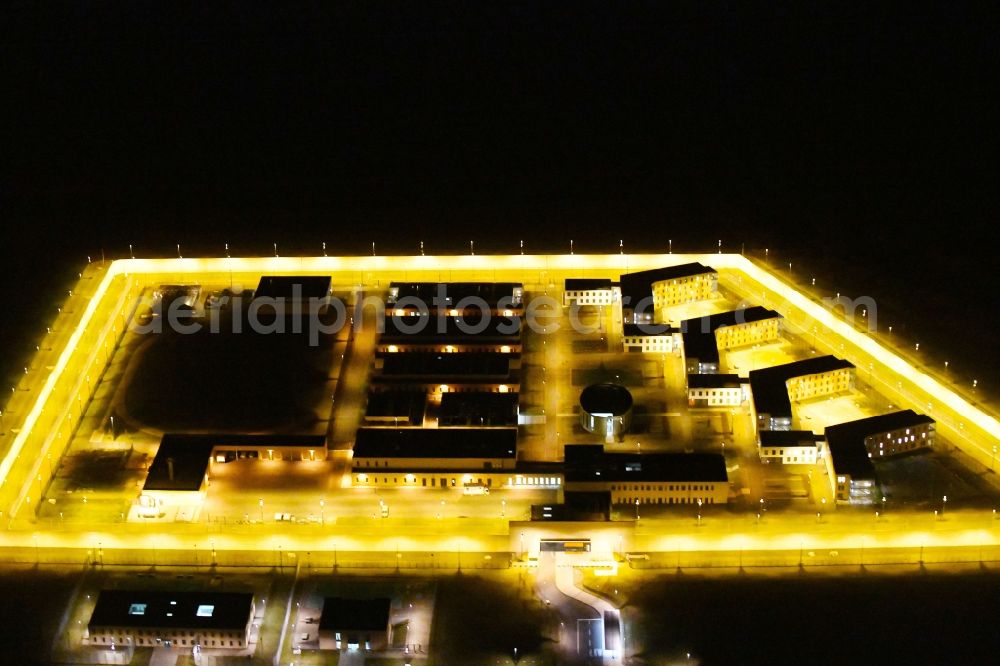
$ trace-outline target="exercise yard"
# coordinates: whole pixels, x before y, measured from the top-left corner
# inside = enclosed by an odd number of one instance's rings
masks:
[[[248,432],[293,430],[297,432],[325,430],[340,364],[346,347],[346,329],[338,335],[319,335],[317,345],[311,345],[308,333],[255,333],[244,324],[242,332],[235,332],[223,316],[224,326],[214,333],[206,327],[194,334],[182,334],[167,329],[159,333],[133,334],[143,337],[131,358],[114,410],[137,427],[149,427],[165,431],[199,430]]]

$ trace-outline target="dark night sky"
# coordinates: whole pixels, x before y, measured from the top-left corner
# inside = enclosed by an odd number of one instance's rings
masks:
[[[531,249],[563,250],[572,236],[580,249],[638,249],[704,249],[721,237],[730,249],[766,247],[813,269],[831,289],[880,297],[913,335],[965,349],[968,367],[979,364],[1000,318],[986,306],[995,302],[996,260],[985,251],[997,241],[997,39],[989,17],[954,5],[899,13],[847,3],[691,7],[637,4],[628,12],[594,3],[421,3],[261,6],[245,3],[45,3],[11,2],[1,12],[3,88],[0,188],[8,311],[4,343],[17,353],[24,313],[34,313],[88,254],[123,255],[130,241],[144,254],[170,254],[178,241],[191,253],[218,253],[224,240],[241,253],[267,253],[273,240],[287,252],[317,252],[321,240],[340,253],[364,253],[374,239],[385,252],[413,252],[422,239],[430,250],[462,251],[473,238],[480,252],[511,252],[522,237]],[[29,279],[38,289],[12,289]]]

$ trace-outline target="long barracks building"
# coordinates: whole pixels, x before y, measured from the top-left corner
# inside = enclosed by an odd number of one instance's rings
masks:
[[[462,318],[455,316],[425,316],[413,314],[401,315],[394,314],[385,318],[376,351],[383,353],[391,353],[417,351],[432,352],[455,352],[459,350],[467,352],[489,352],[509,354],[521,353],[522,317],[512,315],[507,318],[501,315],[488,317],[472,316]]]
[[[876,468],[873,462],[897,455],[931,449],[934,445],[935,423],[930,417],[918,414],[909,409],[826,427],[825,431],[829,452],[827,463],[832,488],[838,503],[869,504],[876,500],[877,479]]]
[[[734,374],[688,374],[687,379],[688,402],[690,407],[710,407],[720,408],[740,406],[749,399],[749,381]]]
[[[655,324],[635,324],[623,323],[622,339],[624,351],[629,352],[656,353],[665,354],[670,353],[675,354],[679,353],[682,347],[679,331],[666,324],[659,323]]]
[[[719,349],[728,349],[772,341],[779,338],[781,315],[774,311],[758,306],[754,306],[683,321],[681,327],[687,373],[718,373],[720,360]]]
[[[352,485],[362,487],[479,488],[489,489],[542,487],[560,489],[563,483],[562,469],[551,463],[518,463],[516,453],[516,428],[360,428],[357,433],[351,472]]]
[[[758,430],[790,430],[792,421],[792,402],[831,395],[851,390],[854,386],[855,366],[848,361],[827,355],[751,371],[749,376],[754,414]]]
[[[582,305],[592,305],[599,306],[610,305],[620,298],[620,289],[608,279],[567,278],[564,283],[563,306]]]
[[[620,285],[624,323],[644,324],[659,321],[659,314],[664,308],[685,303],[714,298],[717,293],[718,276],[716,270],[695,262],[675,266],[636,272],[620,276]]]
[[[436,313],[442,311],[452,316],[488,309],[493,315],[518,316],[523,312],[523,283],[466,282],[439,283],[435,282],[391,282],[388,291],[388,305],[392,312],[401,315],[425,312]]]
[[[791,430],[759,430],[757,440],[759,457],[764,463],[777,462],[784,464],[814,464],[824,456],[825,449],[823,436],[815,434],[811,431]]]
[[[602,445],[565,445],[565,468],[566,492],[610,492],[611,504],[692,504],[711,505],[728,503],[729,483],[724,457],[719,454],[658,453],[654,454],[607,453]]]

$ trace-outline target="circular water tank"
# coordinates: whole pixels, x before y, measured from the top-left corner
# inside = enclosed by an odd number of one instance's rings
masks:
[[[631,422],[633,399],[630,392],[623,386],[609,382],[596,384],[586,387],[580,395],[581,425],[585,431],[601,434],[610,439],[626,432]]]

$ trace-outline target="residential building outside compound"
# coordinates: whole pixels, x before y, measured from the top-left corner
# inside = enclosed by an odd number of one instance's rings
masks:
[[[253,593],[120,590],[101,590],[89,621],[87,637],[90,645],[106,647],[124,646],[129,642],[138,647],[170,647],[190,650],[195,647],[229,649],[243,649],[249,645],[252,620],[256,611]]]
[[[387,598],[360,599],[336,597],[326,597],[323,601],[322,614],[319,623],[319,641],[321,649],[354,650],[366,650],[375,651],[385,649],[391,642],[390,610],[391,600]]]

